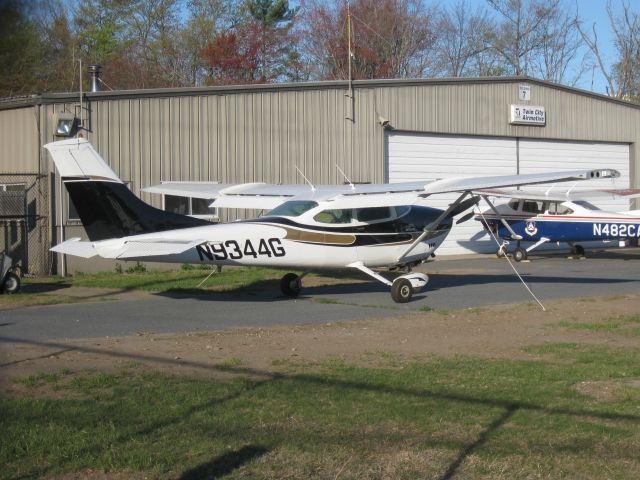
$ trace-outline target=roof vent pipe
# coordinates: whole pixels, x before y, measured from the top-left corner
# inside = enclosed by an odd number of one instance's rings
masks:
[[[90,78],[91,85],[90,92],[97,92],[101,90],[101,82],[100,78],[101,66],[96,64],[89,66]]]

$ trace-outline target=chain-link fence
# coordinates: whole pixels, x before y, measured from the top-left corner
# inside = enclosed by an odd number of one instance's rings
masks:
[[[20,267],[22,274],[41,275],[51,274],[52,269],[51,256],[48,243],[49,225],[49,185],[47,176],[35,174],[0,174],[0,252],[4,252],[12,258],[15,264]]]

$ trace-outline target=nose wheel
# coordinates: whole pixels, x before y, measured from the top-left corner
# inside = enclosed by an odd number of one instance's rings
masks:
[[[411,300],[413,293],[413,289],[411,283],[408,279],[400,277],[395,280],[392,285],[391,290],[391,296],[393,300],[397,303],[407,303]]]
[[[573,245],[571,249],[571,253],[574,255],[581,257],[583,257],[585,254],[585,250],[583,246],[579,245]]]
[[[514,250],[513,254],[513,258],[516,262],[520,262],[527,259],[527,251],[523,248],[519,247]]]
[[[391,285],[391,298],[397,303],[407,303],[411,300],[413,293],[418,292],[428,283],[428,276],[421,273],[413,273],[401,276],[395,279]]]
[[[302,286],[301,277],[296,274],[292,273],[287,273],[282,277],[280,285],[283,294],[288,297],[295,298],[300,294]]]

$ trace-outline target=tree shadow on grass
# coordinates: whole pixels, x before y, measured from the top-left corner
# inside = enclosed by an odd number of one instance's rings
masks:
[[[526,401],[514,401],[498,398],[489,398],[461,393],[415,388],[400,387],[364,382],[343,380],[336,378],[328,378],[319,374],[289,374],[227,365],[223,366],[202,362],[123,352],[115,352],[93,347],[77,346],[73,350],[86,353],[97,354],[115,358],[151,362],[158,364],[175,365],[211,371],[225,371],[257,379],[247,388],[241,388],[220,398],[209,399],[202,403],[191,407],[186,413],[157,421],[133,432],[125,433],[113,440],[119,443],[135,437],[142,437],[173,424],[181,422],[184,418],[241,397],[248,391],[255,391],[265,385],[284,380],[293,380],[301,384],[326,386],[331,385],[356,391],[383,393],[401,396],[411,399],[437,399],[464,405],[472,405],[499,408],[503,410],[472,442],[461,446],[459,453],[449,464],[440,479],[449,480],[455,477],[463,463],[480,448],[519,411],[539,412],[548,415],[560,415],[572,417],[576,419],[585,418],[631,422],[640,425],[640,415],[585,409],[548,406]],[[250,445],[224,455],[185,472],[180,479],[218,478],[227,474],[269,451],[266,447]],[[43,347],[70,348],[68,344],[53,342],[41,342],[16,338],[0,337],[0,343],[26,344]],[[30,472],[28,476],[41,476],[51,472],[52,468],[62,468],[69,460],[62,460],[58,464],[39,468],[35,471]],[[75,454],[80,456],[83,452],[96,450],[105,447],[94,443],[86,446]]]
[[[234,451],[229,452],[209,462],[204,463],[193,468],[183,473],[178,480],[213,480],[224,476],[270,451],[266,448],[261,446],[249,445]]]

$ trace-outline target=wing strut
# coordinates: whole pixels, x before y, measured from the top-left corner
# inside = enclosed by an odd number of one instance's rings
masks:
[[[510,233],[513,240],[522,240],[522,236],[518,235],[511,227],[509,224],[498,211],[493,204],[489,200],[487,195],[481,195],[481,196],[489,206],[494,213],[496,214],[500,221]]]
[[[399,257],[396,263],[400,263],[405,258],[406,258],[413,249],[428,236],[435,232],[441,222],[451,214],[462,202],[466,196],[470,194],[470,191],[465,191],[451,204],[449,206],[439,217],[424,228],[423,231]]]

